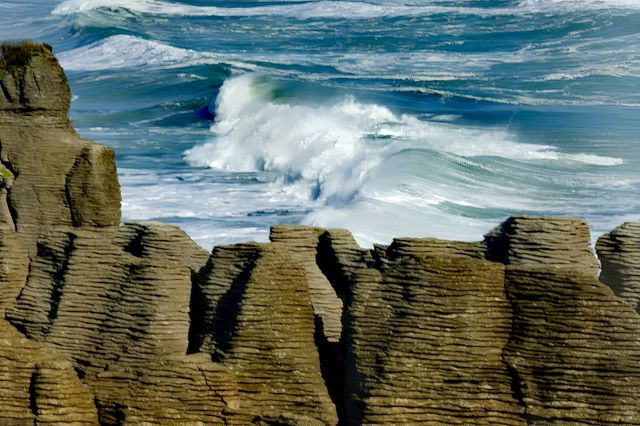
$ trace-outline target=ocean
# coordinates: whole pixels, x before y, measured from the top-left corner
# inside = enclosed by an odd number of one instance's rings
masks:
[[[123,220],[154,220],[178,225],[204,247],[249,240],[266,241],[270,225],[296,223],[350,229],[360,244],[387,243],[395,236],[430,236],[449,239],[476,240],[511,214],[576,216],[589,220],[594,238],[625,221],[640,219],[640,0],[434,0],[310,1],[100,0],[0,1],[0,40],[29,39],[50,44],[66,71],[73,95],[70,115],[79,134],[115,148],[123,197]]]

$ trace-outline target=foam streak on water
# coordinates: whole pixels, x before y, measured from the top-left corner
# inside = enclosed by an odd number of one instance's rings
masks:
[[[7,1],[0,4],[0,39],[32,38],[50,43],[68,73],[73,93],[72,118],[81,135],[115,147],[122,186],[124,220],[155,219],[181,226],[204,246],[252,239],[266,240],[269,226],[280,223],[302,223],[351,229],[361,243],[388,242],[392,236],[431,236],[474,240],[512,213],[582,216],[590,221],[596,235],[625,221],[640,218],[640,2],[633,0],[394,0],[342,1],[95,0]]]
[[[249,7],[226,7],[186,5],[181,3],[155,0],[140,0],[133,2],[126,0],[66,0],[55,8],[52,13],[62,15],[83,13],[102,8],[122,8],[137,12],[156,15],[201,16],[287,16],[299,18],[362,19],[384,17],[412,16],[432,14],[449,14],[453,13],[486,16],[541,13],[557,11],[568,12],[576,10],[617,8],[626,9],[640,9],[640,5],[634,0],[524,0],[516,3],[511,7],[493,7],[489,8],[443,5],[450,2],[436,1],[426,2],[422,5],[392,1],[380,2],[326,1],[311,1],[280,5]]]

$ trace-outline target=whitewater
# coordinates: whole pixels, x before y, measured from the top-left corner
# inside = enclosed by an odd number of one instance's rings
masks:
[[[269,227],[283,222],[350,229],[361,244],[388,243],[394,236],[428,236],[475,241],[510,214],[575,216],[588,219],[596,236],[621,222],[640,218],[640,2],[633,0],[498,0],[276,1],[40,0],[29,2],[7,1],[0,4],[0,39],[27,38],[50,43],[67,73],[73,94],[71,117],[80,134],[115,148],[123,197],[123,220],[156,220],[179,225],[204,247],[247,240],[266,241]]]

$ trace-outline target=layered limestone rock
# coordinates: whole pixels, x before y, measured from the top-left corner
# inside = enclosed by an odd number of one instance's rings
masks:
[[[514,393],[525,410],[524,419],[530,424],[542,425],[555,424],[638,424],[640,420],[638,401],[640,394],[640,319],[634,310],[613,294],[611,290],[586,271],[535,266],[509,266],[506,276],[506,289],[513,308],[513,327],[504,355],[513,376]]]
[[[514,216],[477,243],[403,237],[369,250],[359,247],[349,231],[297,226],[273,227],[269,244],[251,243],[217,247],[208,255],[177,227],[156,223],[120,223],[120,196],[112,150],[78,138],[68,122],[69,92],[64,75],[48,47],[28,44],[1,49],[0,69],[0,424],[157,425],[249,424],[264,425],[457,424],[640,424],[640,317],[638,313],[640,256],[640,222],[625,224],[599,239],[597,248],[602,264],[602,283],[596,276],[598,261],[591,250],[588,224],[576,219]]]
[[[636,311],[640,312],[640,221],[624,223],[609,233],[602,236],[598,241],[596,247],[602,270],[600,280],[610,286],[614,292],[633,307]]]
[[[203,343],[201,348],[210,352],[213,358],[230,367],[236,375],[242,401],[240,406],[243,411],[255,413],[260,422],[268,424],[337,424],[338,418],[322,376],[319,357],[314,340],[314,315],[311,292],[313,278],[308,275],[307,256],[282,243],[249,244],[215,248],[207,270],[202,279],[199,292],[203,298],[202,323],[206,325],[199,331],[202,336],[197,340]]]
[[[508,264],[541,264],[573,268],[591,272],[595,275],[599,269],[599,265],[590,246],[590,234],[588,224],[584,221],[572,218],[513,216],[485,236],[485,243],[487,247],[487,259]]]
[[[482,244],[449,242],[430,239],[398,239],[387,248],[376,247],[369,258],[342,234],[331,231],[324,236],[323,260],[335,266],[324,268],[337,286],[351,292],[345,320],[344,415],[349,424],[409,424],[422,423],[453,424],[605,424],[638,422],[638,376],[637,366],[638,316],[597,279],[594,273],[597,262],[590,249],[588,228],[579,220],[554,218],[520,217],[509,219]],[[497,264],[482,258],[503,260]],[[549,245],[537,252],[542,242]]]
[[[40,233],[61,226],[117,226],[120,221],[120,188],[117,180],[113,150],[80,138],[72,128],[67,116],[70,102],[70,91],[63,71],[55,58],[47,48],[40,45],[25,44],[11,48],[3,46],[4,58],[8,52],[15,63],[0,64],[0,173],[3,177],[0,183],[0,227],[15,230],[30,253],[34,253],[36,241]]]
[[[302,260],[309,283],[309,290],[314,313],[321,323],[317,324],[321,328],[327,342],[335,343],[339,341],[342,330],[341,324],[343,308],[343,303],[327,278],[318,267],[317,257],[319,238],[325,231],[320,228],[288,225],[290,226],[276,226],[271,229],[270,240],[274,242],[280,242],[290,247]]]
[[[511,312],[504,290],[504,266],[486,261],[468,258],[468,247],[453,248],[451,243],[442,243],[442,254],[438,257],[435,240],[415,240],[413,245],[405,240],[393,243],[387,250],[387,256],[377,268],[354,270],[355,283],[347,321],[347,352],[345,368],[347,398],[345,410],[350,424],[522,424],[521,409],[512,395],[510,374],[502,359],[502,350],[508,340],[511,327]]]
[[[92,394],[87,387],[78,378],[71,363],[46,346],[28,339],[19,333],[5,321],[0,318],[0,408],[0,425],[20,425],[33,424],[98,425],[98,417]]]

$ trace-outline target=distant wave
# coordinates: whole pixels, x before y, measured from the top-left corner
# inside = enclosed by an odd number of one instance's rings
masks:
[[[66,0],[54,8],[53,14],[66,15],[90,12],[97,9],[109,9],[122,8],[138,13],[171,16],[284,16],[303,19],[318,18],[361,19],[384,17],[422,15],[442,13],[450,13],[485,16],[504,15],[514,15],[526,13],[545,13],[551,10],[568,12],[587,9],[640,9],[640,6],[636,0],[524,0],[517,3],[512,7],[484,7],[446,6],[436,1],[421,6],[392,2],[378,3],[346,1],[315,1],[281,5],[246,7],[195,6],[158,0],[138,0],[134,2],[127,0]]]
[[[141,38],[128,35],[117,35],[91,44],[58,54],[58,58],[65,69],[73,71],[78,70],[88,71],[110,69],[145,66],[154,66],[189,62],[202,60],[207,55],[193,50],[176,48],[159,42],[146,40]]]
[[[129,35],[116,35],[57,55],[63,67],[69,71],[92,71],[127,68],[144,67],[182,67],[192,65],[213,64],[226,63],[247,70],[254,68],[250,63],[237,61],[228,55],[184,49],[159,42]]]
[[[412,115],[396,115],[384,106],[361,103],[352,98],[326,105],[305,105],[278,102],[274,95],[278,92],[276,84],[256,74],[248,74],[226,80],[216,102],[217,121],[212,128],[216,140],[187,150],[185,158],[192,165],[237,172],[270,171],[279,173],[284,190],[295,192],[301,198],[311,198],[326,202],[350,202],[367,180],[371,171],[396,154],[411,151],[444,153],[461,157],[496,157],[524,161],[560,161],[605,166],[620,165],[623,161],[617,158],[581,153],[572,154],[559,152],[552,146],[518,143],[508,133],[420,120]]]

